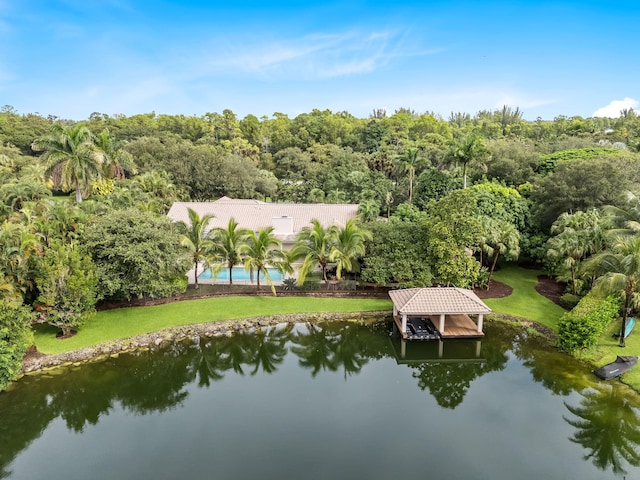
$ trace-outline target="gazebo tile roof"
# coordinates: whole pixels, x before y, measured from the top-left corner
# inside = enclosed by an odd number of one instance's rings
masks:
[[[454,287],[431,287],[427,288],[415,288],[390,291],[389,294],[399,314],[416,315],[443,314],[486,314],[491,313],[491,309],[471,290]]]

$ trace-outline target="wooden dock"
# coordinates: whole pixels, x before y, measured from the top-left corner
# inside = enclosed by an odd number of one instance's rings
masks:
[[[439,331],[439,317],[433,316],[424,317],[430,319],[433,324],[440,334],[442,339],[456,339],[483,338],[484,332],[478,332],[478,327],[474,321],[467,315],[460,314],[458,315],[447,315],[445,321],[445,326],[444,331]],[[402,319],[398,314],[393,317],[396,325],[401,334],[403,339],[415,339],[409,337],[406,332],[402,332]],[[408,317],[407,322],[411,322],[411,317]]]

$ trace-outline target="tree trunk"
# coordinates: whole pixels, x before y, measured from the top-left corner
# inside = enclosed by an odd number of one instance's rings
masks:
[[[233,265],[230,265],[229,268],[229,284],[232,285],[233,285],[233,281],[232,274]]]
[[[466,189],[467,187],[467,175],[466,177],[467,162],[463,163],[463,189]]]
[[[198,289],[198,263],[197,260],[194,264],[194,268],[195,284],[195,289]]]
[[[413,170],[410,170],[409,175],[409,179],[410,183],[409,188],[409,196],[408,203],[411,204],[412,204],[413,189],[413,176],[414,178]]]
[[[572,287],[573,295],[577,295],[576,287],[575,270],[575,266],[572,262],[571,268],[570,266],[572,282]]]
[[[81,203],[82,201],[82,195],[79,182],[80,181],[76,180],[75,193],[76,197],[76,201],[77,203]]]
[[[492,275],[494,271],[500,253],[497,249],[491,266],[491,267],[488,278],[487,285],[487,289],[489,289],[489,284],[491,280]]]
[[[258,268],[257,271],[257,290],[260,290],[260,278],[261,268]],[[253,275],[253,269],[251,269],[251,275]]]

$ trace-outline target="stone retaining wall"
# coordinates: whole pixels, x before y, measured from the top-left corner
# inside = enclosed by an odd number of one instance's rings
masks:
[[[212,337],[232,334],[239,331],[244,331],[259,327],[265,327],[285,323],[317,322],[337,320],[358,322],[378,320],[382,316],[391,316],[391,311],[366,312],[299,314],[263,316],[237,320],[199,324],[177,327],[110,342],[106,342],[98,345],[60,354],[27,357],[23,362],[20,376],[32,374],[61,367],[81,364],[117,356],[121,353],[147,349],[159,349],[172,343],[195,337]]]

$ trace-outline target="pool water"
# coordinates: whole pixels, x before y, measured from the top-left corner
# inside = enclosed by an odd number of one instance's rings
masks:
[[[233,280],[244,281],[250,281],[251,279],[250,272],[246,271],[243,267],[233,267],[232,272]],[[272,281],[282,281],[284,278],[283,274],[275,268],[268,268],[269,275]],[[216,275],[216,280],[219,281],[229,280],[229,268],[224,268]],[[200,279],[209,280],[212,278],[211,270],[207,269],[197,277]],[[265,280],[265,274],[261,270],[260,281]],[[258,278],[254,271],[253,276],[254,281]]]

